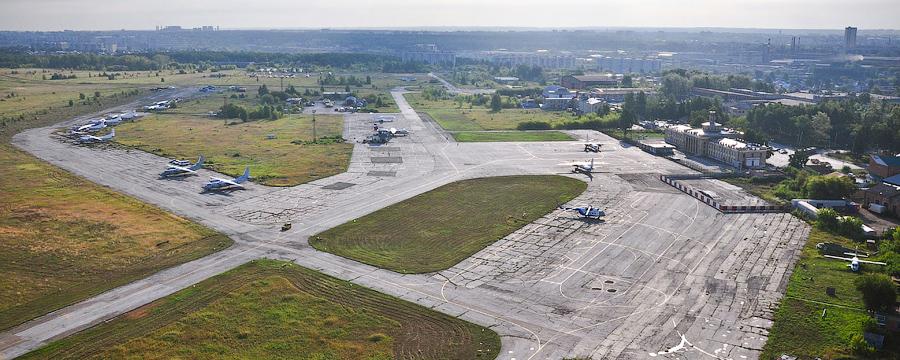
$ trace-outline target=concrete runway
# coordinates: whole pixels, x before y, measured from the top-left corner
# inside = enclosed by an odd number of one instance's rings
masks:
[[[202,170],[200,176],[175,182],[156,178],[167,160],[147,153],[106,147],[80,147],[61,141],[52,134],[58,126],[30,130],[14,136],[13,145],[82,177],[195,220],[235,238],[233,248],[167,270],[42,317],[0,334],[0,358],[12,358],[46,343],[111,318],[261,256],[286,260],[495,329],[502,337],[501,359],[555,359],[578,356],[604,358],[756,359],[766,339],[773,312],[809,231],[807,225],[787,214],[723,214],[658,181],[658,174],[690,174],[691,170],[593,131],[572,131],[576,137],[604,144],[600,154],[584,153],[579,142],[495,143],[455,143],[430,123],[423,122],[399,92],[392,93],[402,113],[384,127],[410,128],[411,134],[377,147],[356,143],[348,172],[291,188],[270,188],[258,185],[224,195],[200,194],[200,186],[212,172]],[[604,207],[608,215],[603,222],[588,222],[560,209],[500,240],[448,270],[432,274],[402,275],[312,249],[305,240],[311,235],[450,182],[468,178],[520,174],[569,174],[563,162],[595,159],[599,171],[589,183],[588,190],[569,204]],[[345,139],[361,139],[372,130],[372,114],[346,114]],[[292,231],[278,232],[281,223],[293,222]]]

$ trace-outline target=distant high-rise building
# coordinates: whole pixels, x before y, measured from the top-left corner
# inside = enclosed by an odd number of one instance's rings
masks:
[[[845,27],[845,49],[848,50],[854,49],[856,47],[857,39],[857,27]]]
[[[797,50],[798,42],[798,37],[794,36],[793,36],[791,41],[791,45],[790,50],[792,54],[796,54],[798,49]]]

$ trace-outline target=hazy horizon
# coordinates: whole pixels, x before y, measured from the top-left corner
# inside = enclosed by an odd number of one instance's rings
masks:
[[[669,28],[692,29],[714,28],[776,30],[838,30],[854,25],[862,30],[900,30],[900,1],[892,0],[716,0],[693,0],[677,2],[661,0],[609,0],[603,1],[575,0],[559,3],[531,0],[498,0],[490,1],[460,0],[430,0],[410,4],[400,0],[379,0],[363,3],[344,0],[313,0],[300,4],[287,0],[272,0],[262,5],[248,5],[246,1],[226,0],[202,0],[189,2],[133,0],[127,3],[111,0],[87,0],[75,2],[64,0],[5,0],[0,5],[0,30],[25,31],[92,30],[153,30],[156,26],[177,25],[187,28],[208,25],[229,29],[314,29],[321,28],[354,29],[477,28],[573,29],[582,28]],[[581,8],[586,11],[572,11]]]

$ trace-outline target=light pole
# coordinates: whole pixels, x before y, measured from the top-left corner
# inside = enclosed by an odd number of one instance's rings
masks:
[[[315,117],[316,111],[314,108],[312,111],[313,116],[312,119],[313,131],[314,143],[317,142],[316,126],[316,122]]]

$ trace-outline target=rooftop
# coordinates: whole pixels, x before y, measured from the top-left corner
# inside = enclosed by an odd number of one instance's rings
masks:
[[[895,196],[900,196],[900,187],[889,185],[883,183],[873,186],[866,190],[866,192],[871,193],[878,194],[886,197],[891,198]]]
[[[900,167],[900,156],[884,156],[872,155],[872,160],[879,165],[883,166]]]
[[[769,148],[759,144],[749,143],[734,139],[729,138],[725,138],[718,141],[718,143],[724,146],[737,149],[756,150],[763,150]]]
[[[591,81],[616,81],[616,76],[612,74],[597,74],[595,75],[578,75],[572,76],[576,79],[580,81],[590,82]]]
[[[882,182],[891,185],[900,187],[900,174],[899,174],[883,179]]]

